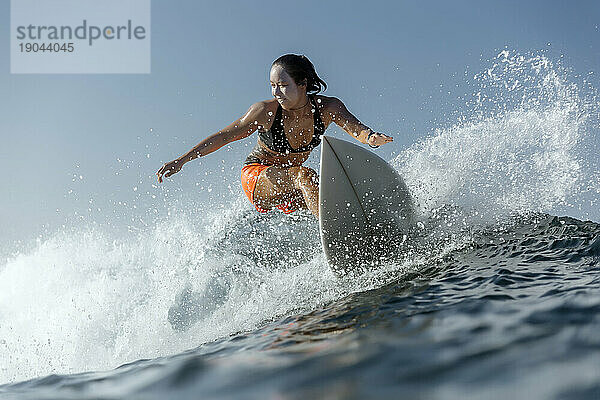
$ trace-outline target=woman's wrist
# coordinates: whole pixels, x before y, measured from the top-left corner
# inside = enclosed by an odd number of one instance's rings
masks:
[[[200,151],[199,149],[195,148],[189,152],[182,156],[177,159],[178,163],[181,163],[181,165],[200,157],[201,156]]]
[[[378,145],[374,145],[370,143],[371,136],[377,133],[371,130],[367,137],[367,144],[372,148],[377,148],[380,146]]]

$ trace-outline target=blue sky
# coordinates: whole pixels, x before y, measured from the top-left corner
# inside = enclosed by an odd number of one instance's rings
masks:
[[[512,1],[492,2],[470,1],[384,1],[350,2],[345,1],[261,2],[152,1],[152,74],[141,75],[11,75],[9,55],[10,2],[5,0],[0,5],[2,20],[0,38],[4,54],[0,59],[0,132],[2,139],[0,158],[5,169],[0,200],[0,241],[5,244],[17,240],[27,241],[61,225],[69,215],[103,204],[95,220],[107,219],[105,206],[130,201],[142,191],[152,191],[153,174],[158,167],[243,114],[251,103],[269,98],[268,73],[271,62],[283,53],[301,53],[307,55],[329,87],[325,94],[341,98],[353,113],[372,128],[395,136],[394,144],[381,149],[380,155],[389,160],[414,142],[432,133],[436,127],[453,124],[451,114],[460,104],[455,90],[448,90],[466,75],[482,71],[502,48],[521,53],[543,51],[552,60],[559,60],[576,74],[587,75],[597,89],[600,60],[600,4],[596,1]],[[178,177],[177,186],[180,191],[198,182],[215,186],[218,197],[240,195],[238,179],[240,163],[256,140],[254,136],[218,152],[185,169],[186,177]]]

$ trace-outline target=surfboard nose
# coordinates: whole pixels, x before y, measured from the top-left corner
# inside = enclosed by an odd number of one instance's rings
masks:
[[[331,148],[331,144],[328,136],[323,135],[322,138],[322,147],[328,146],[326,147]]]

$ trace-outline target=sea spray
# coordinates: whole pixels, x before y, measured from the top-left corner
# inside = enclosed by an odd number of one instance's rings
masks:
[[[262,218],[238,200],[229,212],[205,217],[204,221],[184,213],[174,214],[151,229],[117,239],[105,236],[99,229],[89,229],[73,233],[57,234],[39,244],[33,251],[10,258],[0,270],[0,380],[6,382],[55,373],[70,373],[94,369],[112,368],[126,362],[176,353],[229,334],[254,328],[265,321],[294,310],[309,309],[352,290],[340,285],[319,253],[309,252],[302,263],[281,262],[277,265],[265,263],[264,257],[252,258],[240,237],[247,227],[244,223],[232,228],[231,224],[242,219],[251,225],[256,225],[243,216],[257,219]],[[182,335],[168,323],[168,311],[175,303],[177,295],[187,287],[200,294],[216,290],[213,285],[226,285],[227,290],[218,307],[205,303],[212,310]],[[308,249],[314,249],[319,245],[315,219],[311,215],[298,216],[297,229],[279,229],[286,216],[274,214],[262,221],[265,236],[277,233],[278,239],[271,238],[272,250],[305,237],[309,238]],[[313,225],[313,235],[307,237],[305,224]]]
[[[423,215],[431,215],[435,210],[448,205],[458,206],[474,220],[496,223],[508,217],[533,212],[550,212],[582,204],[582,194],[595,190],[588,184],[598,178],[598,172],[585,156],[588,148],[592,146],[589,131],[596,127],[589,119],[598,109],[593,92],[582,94],[580,88],[570,80],[568,71],[554,64],[544,55],[524,56],[503,50],[492,62],[492,66],[476,76],[467,84],[473,87],[472,96],[466,100],[466,107],[455,114],[459,123],[447,128],[438,128],[433,135],[413,145],[392,161],[411,189]],[[593,203],[597,202],[596,194]]]

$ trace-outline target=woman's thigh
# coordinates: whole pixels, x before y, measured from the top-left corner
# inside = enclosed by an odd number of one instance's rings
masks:
[[[262,171],[259,176],[254,191],[253,197],[254,201],[259,207],[266,208],[271,208],[288,201],[298,208],[307,209],[301,190],[297,188],[294,182],[294,176],[298,173],[298,169],[303,167],[289,167],[287,168],[272,166]]]

